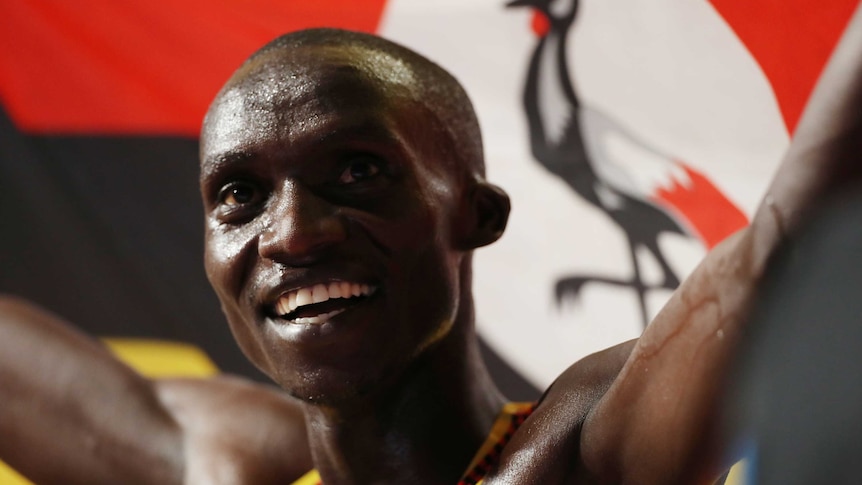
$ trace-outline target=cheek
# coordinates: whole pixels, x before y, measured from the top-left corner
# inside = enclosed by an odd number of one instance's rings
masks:
[[[414,357],[444,339],[451,331],[458,315],[460,289],[457,268],[457,257],[450,252],[441,250],[440,245],[427,245],[422,251],[412,252],[401,259],[401,263],[393,275],[393,292],[397,294],[393,301],[393,312],[401,329],[396,333],[401,341],[398,347],[412,349],[408,352]]]
[[[248,359],[266,374],[268,365],[256,331],[255,317],[251,308],[244,304],[243,291],[247,284],[256,248],[255,232],[246,227],[242,230],[225,230],[221,225],[209,225],[207,229],[205,240],[205,270],[210,283],[218,297],[232,333],[239,346]]]
[[[224,305],[226,299],[237,298],[242,291],[256,250],[257,233],[252,226],[248,226],[240,228],[232,228],[214,223],[208,223],[205,239],[205,268],[207,277]]]
[[[406,339],[397,346],[410,345],[420,351],[437,341],[449,331],[457,313],[460,293],[459,269],[462,254],[451,247],[449,235],[448,220],[441,204],[436,206],[421,204],[412,207],[402,204],[397,218],[367,217],[359,222],[365,232],[387,253],[389,305],[395,321],[400,322],[401,329],[396,333]]]
[[[442,247],[448,246],[451,222],[449,211],[451,204],[447,193],[438,193],[433,184],[428,181],[423,184],[407,184],[396,193],[378,202],[372,207],[367,207],[348,216],[356,223],[380,246],[388,252],[411,251],[419,251],[423,246],[434,245]]]

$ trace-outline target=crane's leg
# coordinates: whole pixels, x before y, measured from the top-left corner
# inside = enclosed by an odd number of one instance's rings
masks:
[[[631,288],[635,290],[637,294],[641,318],[644,328],[649,323],[646,305],[646,293],[648,289],[653,288],[647,286],[643,281],[641,276],[636,253],[636,247],[637,243],[627,236],[630,252],[633,270],[633,278],[629,280],[625,280],[607,277],[590,275],[565,277],[558,280],[555,285],[555,299],[558,306],[562,304],[563,300],[567,298],[572,299],[576,299],[579,297],[584,285],[588,283],[600,283]]]
[[[662,282],[658,287],[670,290],[674,290],[679,286],[680,281],[674,270],[669,265],[664,255],[658,246],[657,238],[642,243],[653,255],[658,263],[663,273],[663,278]]]
[[[637,293],[641,316],[641,320],[645,329],[649,323],[649,318],[646,305],[646,294],[647,288],[643,281],[641,274],[636,251],[637,243],[629,236],[627,239],[629,244],[633,273],[633,279],[631,284],[633,288]]]
[[[632,282],[628,280],[622,280],[608,277],[593,275],[586,275],[582,276],[572,276],[561,278],[555,283],[555,300],[558,305],[562,304],[564,299],[576,299],[580,297],[580,292],[587,283],[599,283],[617,286],[632,287]]]

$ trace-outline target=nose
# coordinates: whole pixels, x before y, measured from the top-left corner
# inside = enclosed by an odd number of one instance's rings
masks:
[[[298,184],[294,184],[275,194],[276,200],[272,200],[267,211],[268,219],[258,241],[258,251],[261,257],[292,266],[299,266],[311,264],[323,256],[336,244],[345,240],[347,236],[346,224],[335,205]]]

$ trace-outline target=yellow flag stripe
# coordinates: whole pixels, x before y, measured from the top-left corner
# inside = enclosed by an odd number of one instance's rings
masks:
[[[169,341],[146,339],[118,338],[105,338],[103,340],[110,350],[121,360],[143,375],[152,378],[183,377],[207,377],[218,373],[218,369],[204,351],[192,345]],[[35,485],[6,465],[0,460],[0,485]]]

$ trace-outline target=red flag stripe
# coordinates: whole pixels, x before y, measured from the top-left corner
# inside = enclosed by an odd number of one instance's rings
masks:
[[[760,0],[756,1],[724,0],[709,0],[727,22],[760,65],[773,88],[788,132],[793,133],[816,81],[856,7],[858,0],[831,0],[827,2],[813,2],[806,0]]]
[[[304,27],[329,26],[371,32],[377,29],[386,0],[330,0],[314,2],[264,0],[251,3],[239,0],[154,2],[146,0],[91,0],[71,2],[37,1],[7,3],[0,18],[0,41],[6,48],[0,50],[0,100],[19,129],[33,133],[163,134],[197,136],[202,116],[209,102],[226,78],[251,52],[279,34]]]

